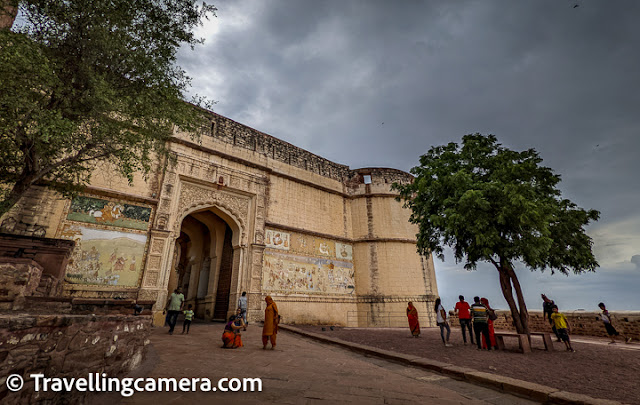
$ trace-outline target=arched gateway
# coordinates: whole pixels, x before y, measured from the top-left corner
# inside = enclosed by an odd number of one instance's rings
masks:
[[[176,133],[168,146],[175,157],[168,165],[159,164],[149,179],[136,178],[134,188],[105,166],[97,170],[84,194],[71,201],[60,200],[47,193],[29,196],[40,209],[37,216],[22,215],[20,221],[34,220],[33,228],[43,229],[48,237],[74,239],[78,243],[66,271],[62,294],[70,297],[130,299],[153,304],[154,322],[161,326],[167,294],[179,285],[184,288],[187,301],[195,306],[196,317],[208,320],[224,319],[235,309],[239,293],[248,292],[249,321],[261,319],[265,295],[271,295],[276,300],[286,323],[324,323],[355,326],[398,326],[406,324],[405,310],[407,301],[413,301],[420,312],[423,323],[429,324],[430,307],[437,293],[432,259],[418,256],[415,244],[416,227],[408,223],[409,213],[395,198],[397,194],[390,190],[391,183],[412,181],[411,175],[395,169],[371,168],[352,170],[221,116],[210,112],[210,126],[196,142],[188,134]],[[20,217],[15,209],[7,216]]]

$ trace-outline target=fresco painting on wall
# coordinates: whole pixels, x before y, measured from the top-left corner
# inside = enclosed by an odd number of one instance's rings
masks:
[[[335,244],[330,241],[322,239],[315,239],[315,244],[316,250],[315,254],[325,256],[331,257],[335,257]]]
[[[290,250],[290,234],[285,232],[274,230],[266,230],[265,243],[266,247],[271,248],[283,250]]]
[[[339,243],[340,242],[336,242],[335,244],[336,252],[336,258],[344,260],[352,260],[353,258],[353,249],[351,245]]]
[[[313,237],[307,235],[297,234],[293,233],[291,237],[291,252],[304,254],[311,255],[315,255],[315,241]]]
[[[67,224],[60,235],[64,238],[75,240],[76,245],[66,269],[65,282],[77,284],[131,286],[137,286],[139,281],[147,238],[144,234],[97,229]]]
[[[354,271],[352,263],[338,260],[309,257],[277,252],[265,252],[263,266],[263,290],[284,293],[314,293],[347,295],[354,294],[355,290]]]
[[[148,228],[151,212],[151,208],[117,202],[95,198],[81,196],[73,199],[67,219],[75,221],[96,224],[115,226],[134,229],[145,230]]]

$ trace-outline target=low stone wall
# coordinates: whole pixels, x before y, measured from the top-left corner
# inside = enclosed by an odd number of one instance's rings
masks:
[[[147,315],[138,316],[118,314],[81,315],[69,314],[30,314],[2,313],[0,317],[0,402],[7,404],[52,403],[82,403],[84,396],[82,392],[53,393],[33,392],[34,382],[28,375],[33,374],[43,374],[47,377],[86,377],[91,373],[105,373],[111,377],[121,376],[137,367],[143,359],[151,327],[151,317]],[[21,391],[12,392],[7,389],[5,382],[7,377],[12,374],[19,374],[24,378],[25,384]]]
[[[571,326],[572,334],[576,335],[608,337],[599,312],[575,311],[565,311],[563,313],[567,318]],[[614,312],[610,312],[614,327],[621,333],[633,338],[635,340],[640,340],[640,311],[618,311]],[[540,310],[529,310],[529,322],[531,331],[546,331],[551,332],[551,328],[548,321],[543,319],[543,312]],[[513,325],[511,313],[507,310],[497,310],[498,319],[494,323],[495,329],[508,330],[515,330]],[[450,312],[451,325],[459,326],[458,317]]]

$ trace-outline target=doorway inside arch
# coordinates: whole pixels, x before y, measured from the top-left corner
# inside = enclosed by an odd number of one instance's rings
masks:
[[[233,230],[225,220],[211,210],[207,209],[193,213],[184,218],[174,251],[173,266],[168,285],[168,293],[171,294],[178,286],[182,287],[185,298],[185,309],[192,304],[196,318],[207,320],[221,321],[225,320],[230,307],[229,303],[233,270]]]

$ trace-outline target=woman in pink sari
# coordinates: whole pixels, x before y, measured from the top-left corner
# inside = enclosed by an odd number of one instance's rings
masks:
[[[407,315],[410,329],[413,336],[417,338],[420,334],[420,329],[417,310],[412,303],[413,302],[408,302]]]
[[[492,316],[495,317],[495,311],[491,308],[489,304],[488,299],[484,298],[479,299],[483,305],[487,308],[487,314],[488,318],[487,319],[489,332],[490,344],[491,348],[497,349],[497,345],[495,339],[495,335],[493,323]],[[483,334],[482,339],[482,345],[483,349],[487,349],[487,343]]]

